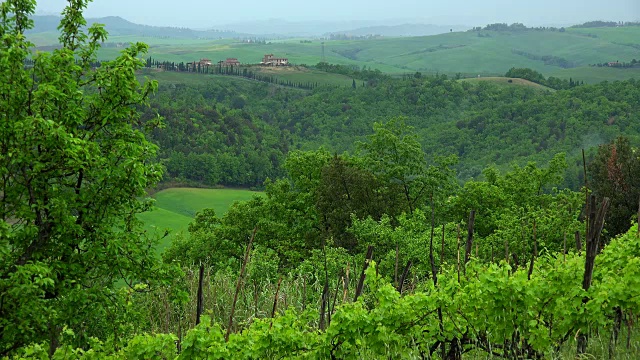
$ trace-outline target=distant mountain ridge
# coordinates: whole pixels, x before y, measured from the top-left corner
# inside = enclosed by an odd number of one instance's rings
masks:
[[[438,25],[411,23],[406,23],[408,24],[372,26],[358,28],[350,30],[339,31],[328,33],[331,34],[346,34],[356,36],[378,35],[391,37],[406,36],[426,36],[442,34],[452,31],[465,31],[470,29],[470,27],[457,25],[456,26]]]
[[[226,38],[251,37],[252,35],[239,33],[229,30],[195,30],[187,28],[167,27],[162,27],[137,24],[117,16],[108,16],[110,17],[92,18],[87,19],[87,27],[97,23],[104,24],[107,31],[113,36],[145,36],[169,38],[198,39],[215,39]],[[60,17],[52,15],[35,15],[33,18],[35,27],[27,32],[32,34],[37,33],[56,32],[60,21]]]

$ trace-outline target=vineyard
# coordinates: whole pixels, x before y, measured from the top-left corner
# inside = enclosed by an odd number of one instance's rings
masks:
[[[323,282],[302,274],[294,274],[276,281],[259,277],[269,272],[251,268],[260,264],[260,259],[249,260],[247,278],[236,304],[233,299],[231,277],[204,272],[204,286],[198,289],[198,273],[190,275],[191,294],[200,303],[173,301],[168,293],[150,301],[156,329],[151,335],[140,335],[130,339],[125,347],[119,349],[108,342],[95,342],[90,350],[59,349],[54,358],[66,359],[111,357],[126,359],[172,358],[245,359],[282,358],[353,359],[369,358],[420,359],[473,359],[480,358],[537,359],[556,358],[582,341],[585,346],[598,341],[606,352],[598,356],[633,359],[640,351],[634,331],[635,316],[640,308],[640,238],[636,225],[628,233],[612,241],[596,258],[591,285],[585,289],[585,258],[590,259],[598,237],[587,242],[587,250],[544,254],[529,265],[518,267],[504,260],[490,264],[482,264],[471,257],[468,263],[440,264],[431,280],[420,282],[403,276],[397,287],[378,273],[375,260],[350,274],[349,265],[328,260],[332,267],[346,266],[322,293]],[[26,352],[28,358],[39,358],[47,353],[43,348],[36,346]],[[235,308],[234,322],[227,324],[229,307]],[[207,315],[199,317],[198,303]]]

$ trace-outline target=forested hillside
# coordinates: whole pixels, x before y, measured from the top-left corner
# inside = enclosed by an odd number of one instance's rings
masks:
[[[165,118],[167,129],[155,131],[152,138],[161,148],[160,157],[167,167],[166,178],[197,181],[207,185],[258,186],[268,177],[273,178],[283,174],[281,166],[285,155],[292,149],[313,149],[324,147],[331,152],[353,151],[355,142],[370,134],[374,121],[384,121],[396,116],[405,116],[407,124],[415,127],[415,131],[428,156],[456,155],[460,160],[456,168],[460,180],[478,177],[487,164],[495,164],[503,168],[514,162],[522,164],[532,160],[545,163],[559,152],[567,153],[569,164],[566,186],[576,189],[583,183],[581,149],[589,150],[624,133],[636,145],[640,139],[640,105],[637,100],[640,96],[640,83],[634,80],[580,86],[552,92],[525,86],[502,86],[488,82],[470,82],[448,79],[444,76],[404,79],[383,78],[366,82],[356,80],[356,88],[323,87],[307,92],[252,82],[231,80],[187,85],[161,85],[158,94],[151,98],[151,107],[144,110],[148,118],[158,113]]]

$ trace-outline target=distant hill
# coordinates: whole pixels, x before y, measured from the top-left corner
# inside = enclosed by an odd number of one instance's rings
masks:
[[[377,21],[371,20],[337,21],[292,21],[280,19],[270,19],[266,20],[248,21],[228,24],[225,28],[236,29],[234,30],[255,34],[277,34],[295,37],[319,37],[326,36],[330,34],[339,34],[347,33],[356,36],[363,36],[373,34],[377,34],[385,36],[408,36],[431,35],[449,32],[452,28],[456,31],[471,28],[466,26],[436,25],[432,25],[419,22],[408,22],[402,19]]]
[[[344,34],[354,36],[378,35],[390,37],[411,36],[425,36],[441,34],[453,31],[465,31],[469,29],[469,27],[463,26],[450,26],[442,25],[420,24],[400,24],[402,25],[384,26],[371,26],[358,28],[350,30],[339,31],[330,33],[328,34]]]
[[[167,27],[162,27],[143,25],[133,23],[120,17],[111,16],[100,18],[91,18],[87,19],[88,26],[97,23],[103,24],[111,36],[129,36],[152,37],[182,39],[206,39],[210,40],[217,39],[247,37],[251,37],[251,35],[238,33],[234,31],[226,30],[206,30],[202,31],[185,28]],[[33,17],[35,25],[27,34],[49,33],[56,32],[61,17],[49,15],[37,15]]]

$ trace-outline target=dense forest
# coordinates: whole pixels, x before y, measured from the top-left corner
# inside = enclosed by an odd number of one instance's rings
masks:
[[[115,59],[95,66],[96,52],[108,35],[99,24],[84,30],[86,1],[70,1],[61,21],[59,49],[35,53],[23,33],[33,27],[34,1],[8,0],[0,4],[0,199],[0,357],[8,359],[461,359],[637,358],[640,350],[637,321],[640,308],[639,158],[637,154],[639,82],[633,80],[552,90],[415,75],[401,79],[377,77],[355,87],[296,90],[268,84],[220,78],[206,85],[185,85],[138,81],[149,46],[134,43]],[[204,208],[162,254],[155,251],[160,238],[146,231],[139,216],[154,207],[148,192],[163,182],[264,187],[264,192],[245,202],[237,202],[223,215]]]
[[[563,186],[577,190],[583,183],[581,148],[591,155],[597,146],[611,141],[622,134],[630,138],[633,145],[639,143],[640,83],[635,80],[576,86],[577,82],[560,82],[559,89],[544,91],[534,87],[518,86],[507,87],[487,82],[474,83],[438,77],[414,76],[405,79],[383,78],[379,77],[355,88],[324,87],[307,92],[251,82],[233,81],[214,81],[205,85],[161,85],[157,94],[151,97],[151,106],[142,110],[147,119],[159,114],[165,118],[166,129],[154,131],[151,139],[160,146],[160,157],[167,168],[166,179],[198,182],[208,186],[260,186],[266,178],[275,178],[284,174],[282,164],[287,153],[295,149],[309,150],[324,147],[327,151],[336,153],[353,152],[355,142],[372,133],[372,123],[403,115],[407,124],[412,126],[427,154],[441,156],[456,155],[459,161],[455,168],[461,181],[479,177],[487,165],[494,164],[504,170],[514,163],[523,165],[530,161],[546,163],[557,153],[565,151],[569,165]],[[509,74],[549,85],[554,81],[530,70],[513,68]]]

